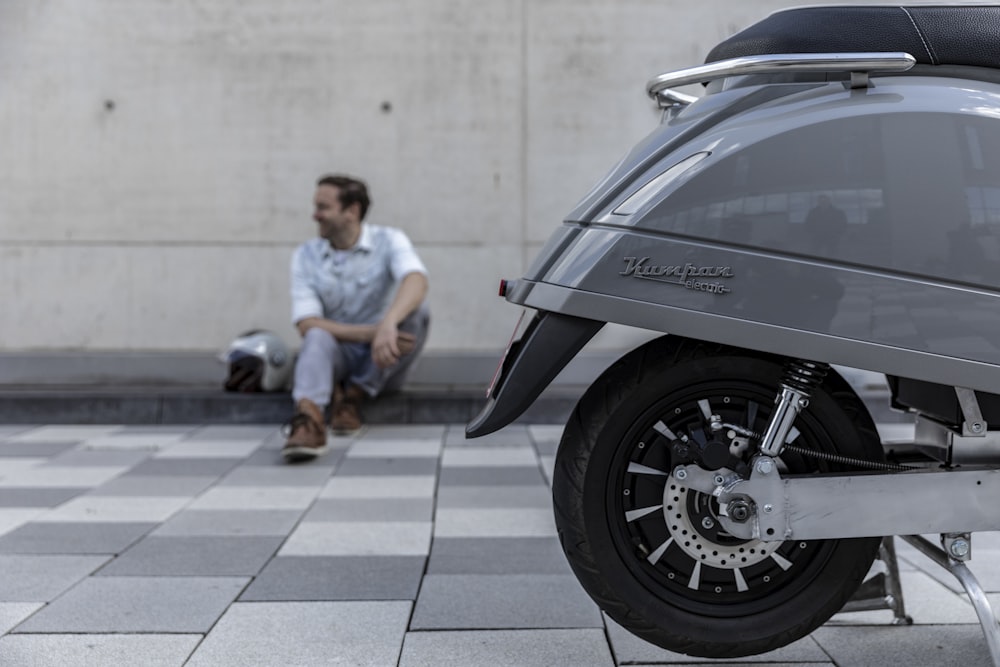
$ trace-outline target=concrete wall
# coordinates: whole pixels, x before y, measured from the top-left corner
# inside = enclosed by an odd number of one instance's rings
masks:
[[[658,123],[658,114],[644,92],[645,80],[663,71],[700,63],[714,43],[788,2],[772,0],[363,0],[2,0],[0,15],[0,352],[215,351],[244,329],[264,326],[296,342],[288,319],[287,264],[293,246],[316,233],[310,217],[314,178],[332,170],[366,177],[374,195],[370,221],[399,226],[408,231],[432,272],[433,331],[428,350],[466,352],[502,349],[518,311],[494,296],[499,277],[517,277],[565,213],[630,146]],[[618,330],[603,335],[595,344],[600,350],[628,345],[641,334]]]

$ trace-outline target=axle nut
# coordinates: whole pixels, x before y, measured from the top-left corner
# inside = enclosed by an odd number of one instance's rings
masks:
[[[727,509],[727,515],[734,521],[740,523],[746,522],[750,516],[750,509],[748,504],[744,501],[736,501],[729,503]]]

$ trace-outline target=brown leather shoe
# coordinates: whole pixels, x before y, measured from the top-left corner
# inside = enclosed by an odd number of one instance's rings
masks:
[[[312,400],[303,399],[298,402],[296,412],[285,426],[288,436],[282,451],[283,458],[289,462],[295,462],[315,459],[327,451],[327,439],[322,410]]]
[[[354,435],[364,426],[361,414],[361,405],[366,396],[363,390],[354,385],[350,385],[344,390],[337,388],[334,393],[333,406],[330,427],[335,435],[343,436]]]

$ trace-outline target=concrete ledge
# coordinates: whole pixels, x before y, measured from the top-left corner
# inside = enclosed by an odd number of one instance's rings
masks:
[[[162,386],[221,386],[226,372],[225,366],[211,352],[193,352],[67,351],[63,352],[0,352],[0,386],[71,386],[78,385],[101,386],[127,385]],[[503,351],[459,352],[429,350],[414,362],[408,381],[413,385],[440,386],[486,387],[493,376]],[[587,385],[625,351],[607,351],[580,354],[554,381],[554,385]]]
[[[202,386],[148,387],[7,386],[0,389],[0,424],[101,424],[284,423],[291,415],[292,401],[289,393],[247,394],[228,393],[218,389]],[[385,424],[468,423],[485,405],[484,391],[476,388],[409,387],[401,392],[381,397],[366,404],[364,411],[367,422]],[[565,423],[584,388],[563,387],[546,391],[518,421],[525,423]]]
[[[235,394],[222,391],[225,367],[209,353],[87,352],[9,353],[0,353],[0,424],[95,424],[283,423],[290,415],[291,399],[288,393],[258,394]],[[485,389],[500,359],[501,352],[452,353],[429,351],[416,361],[406,388],[399,394],[382,397],[366,406],[366,418],[372,423],[468,423],[485,405]],[[564,423],[587,386],[624,351],[587,352],[575,358],[519,420],[523,423]],[[884,375],[840,367],[837,368],[862,395],[887,391]]]

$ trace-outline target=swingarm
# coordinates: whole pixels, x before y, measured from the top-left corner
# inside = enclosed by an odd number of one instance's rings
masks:
[[[714,496],[719,501],[719,521],[733,537],[766,541],[803,540],[939,533],[974,532],[1000,528],[995,502],[1000,495],[1000,468],[922,470],[893,473],[876,473],[782,476],[773,459],[759,456],[753,463],[749,479],[743,479],[727,470],[708,471],[692,464],[679,466],[673,470],[673,478],[686,487]]]

